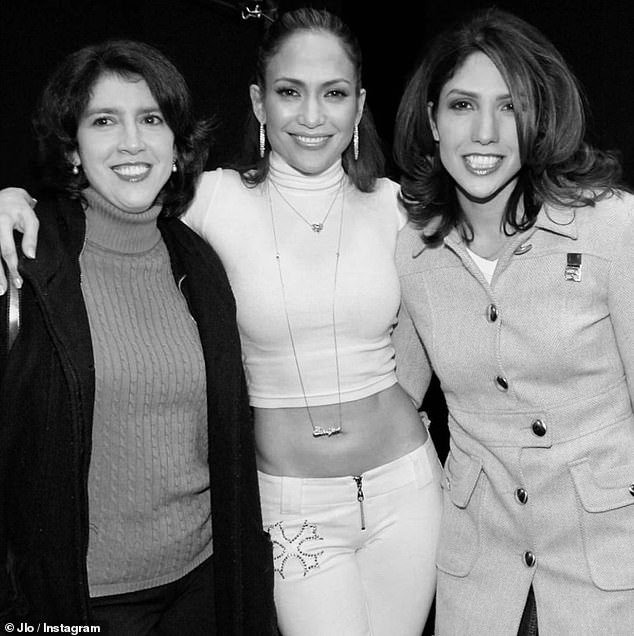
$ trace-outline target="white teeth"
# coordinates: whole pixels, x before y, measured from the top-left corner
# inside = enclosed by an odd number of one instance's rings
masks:
[[[464,157],[465,161],[472,170],[479,171],[487,171],[494,168],[502,161],[502,157],[498,155],[468,155]]]
[[[127,177],[137,177],[142,175],[148,172],[150,168],[147,164],[125,164],[112,167],[113,171],[122,176]]]
[[[314,137],[310,137],[297,135],[296,137],[299,142],[309,145],[318,145],[322,143],[329,138],[326,136]]]

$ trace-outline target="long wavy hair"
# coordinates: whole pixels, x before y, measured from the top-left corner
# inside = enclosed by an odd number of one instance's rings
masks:
[[[177,171],[171,175],[159,194],[158,200],[162,205],[161,216],[177,216],[185,210],[195,194],[196,181],[205,166],[213,123],[210,119],[198,120],[194,117],[190,92],[184,78],[172,62],[162,53],[148,44],[131,40],[109,40],[102,43],[87,46],[67,56],[52,73],[40,97],[33,121],[38,147],[39,166],[44,187],[51,191],[64,194],[73,199],[81,199],[81,191],[89,185],[82,170],[77,175],[73,174],[69,157],[77,148],[77,130],[80,119],[89,102],[92,89],[97,81],[105,75],[114,74],[124,78],[145,80],[175,138]]]
[[[362,90],[362,53],[357,38],[338,15],[323,9],[301,8],[280,14],[278,18],[266,26],[258,48],[254,81],[264,93],[266,70],[271,59],[280,49],[286,40],[299,31],[322,31],[337,37],[355,68],[357,94]],[[361,120],[358,125],[360,150],[358,161],[353,158],[352,141],[342,155],[343,168],[354,185],[362,191],[373,191],[377,178],[385,174],[385,158],[381,141],[366,102]],[[245,126],[244,142],[242,152],[236,167],[246,184],[252,186],[264,181],[268,173],[268,156],[271,149],[267,147],[264,158],[259,157],[259,123],[253,112],[249,112]]]
[[[456,226],[466,241],[472,240],[473,232],[458,203],[455,184],[441,162],[428,117],[428,103],[435,114],[442,88],[473,53],[482,52],[495,64],[508,87],[514,104],[522,168],[505,210],[501,226],[507,234],[525,230],[533,225],[542,204],[576,207],[592,205],[621,187],[621,167],[615,154],[598,150],[585,141],[586,101],[578,81],[557,49],[540,31],[517,16],[496,8],[489,8],[477,12],[470,18],[438,35],[430,44],[408,81],[397,112],[394,139],[394,158],[401,171],[401,198],[414,225],[423,230],[423,240],[428,243],[439,242]],[[519,219],[516,211],[523,201],[523,215]]]

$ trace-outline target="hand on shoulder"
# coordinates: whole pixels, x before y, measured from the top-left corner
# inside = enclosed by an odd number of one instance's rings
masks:
[[[19,231],[23,233],[21,245],[22,250],[27,257],[34,258],[36,249],[38,228],[39,224],[33,208],[37,202],[27,191],[21,188],[8,187],[0,190],[0,253],[6,264],[8,275],[17,287],[21,287],[22,281],[17,269],[18,261],[17,251],[13,231]],[[4,268],[0,268],[0,295],[7,290],[7,280],[5,275]]]

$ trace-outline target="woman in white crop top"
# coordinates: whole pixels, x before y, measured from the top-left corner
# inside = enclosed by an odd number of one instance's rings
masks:
[[[398,207],[396,183],[380,178],[384,160],[369,112],[364,111],[365,90],[361,88],[361,54],[355,37],[337,17],[325,11],[301,9],[284,14],[271,24],[260,45],[255,82],[250,88],[253,107],[253,162],[241,170],[218,170],[204,174],[184,222],[213,245],[225,265],[237,302],[238,320],[255,426],[264,524],[273,540],[276,602],[280,629],[284,636],[321,634],[419,636],[423,630],[435,591],[435,554],[441,513],[440,466],[431,440],[417,410],[396,381],[394,355],[390,337],[401,298],[394,258],[397,234],[405,219]]]

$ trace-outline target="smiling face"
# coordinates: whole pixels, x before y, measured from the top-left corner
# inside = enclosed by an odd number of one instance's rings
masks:
[[[360,120],[365,99],[365,90],[358,91],[355,67],[337,37],[325,31],[298,31],[283,42],[279,50],[269,61],[265,75],[265,87],[251,85],[251,96],[254,112],[259,121],[266,124],[267,136],[272,149],[282,156],[295,169],[305,174],[319,174],[337,162],[351,141],[354,127]]]
[[[505,202],[513,188],[521,166],[519,144],[513,104],[507,85],[491,59],[481,52],[472,53],[441,89],[437,105],[429,103],[429,116],[434,138],[438,143],[440,156],[443,165],[455,182],[459,199],[464,208],[467,202],[485,203],[490,201]]]
[[[112,204],[129,213],[139,213],[150,207],[169,178],[174,157],[174,135],[162,116],[160,109],[145,80],[110,74],[101,76],[94,84],[89,102],[78,123],[77,136],[78,149],[71,158],[72,163],[81,166],[90,185]]]

